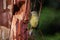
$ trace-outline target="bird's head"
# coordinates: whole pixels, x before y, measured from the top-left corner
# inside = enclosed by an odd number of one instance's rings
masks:
[[[32,15],[37,15],[37,12],[36,11],[32,11],[31,14]]]

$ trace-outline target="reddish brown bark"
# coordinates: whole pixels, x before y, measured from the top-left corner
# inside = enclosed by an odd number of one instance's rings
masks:
[[[27,3],[26,2],[22,5],[20,9],[15,15],[17,15],[13,17],[14,19],[12,20],[12,26],[11,26],[11,37],[12,37],[12,35],[14,35],[13,37],[14,39],[13,40],[28,40],[28,30],[27,30],[27,27],[28,27],[28,21],[29,21],[30,0],[29,1],[27,1]],[[16,31],[16,33],[14,32],[13,31]],[[16,30],[14,28],[16,28]],[[15,33],[16,35],[14,35]],[[25,5],[25,4],[27,4]],[[14,30],[12,31],[12,30]],[[15,17],[16,17],[16,18]]]

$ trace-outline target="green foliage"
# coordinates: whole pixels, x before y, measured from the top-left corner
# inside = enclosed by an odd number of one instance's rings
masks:
[[[46,31],[50,31],[51,29],[49,28],[50,25],[50,23],[54,23],[59,24],[60,22],[60,12],[59,11],[52,8],[50,8],[44,7],[42,10],[41,14],[40,15],[39,26],[38,25],[39,30],[38,29],[33,31],[33,33],[35,40],[44,40],[42,39],[47,40],[60,40],[60,33],[56,33],[53,35],[44,35],[43,37],[45,38],[42,38],[42,35],[41,35],[39,31],[41,30],[44,30],[46,33]],[[43,29],[48,29],[48,27],[50,30],[45,30]],[[44,33],[43,32],[43,34],[44,34]]]
[[[56,33],[54,36],[52,35],[45,36],[46,40],[60,40],[60,33]]]
[[[46,27],[50,22],[51,24],[51,21],[53,21],[56,15],[54,11],[54,9],[46,8],[47,7],[43,8],[41,13],[40,20],[40,26],[38,27],[44,27],[42,26]]]

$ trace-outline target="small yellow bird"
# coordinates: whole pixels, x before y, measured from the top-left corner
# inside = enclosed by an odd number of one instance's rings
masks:
[[[39,17],[36,11],[32,11],[31,13],[32,15],[31,16],[30,23],[31,27],[36,28],[38,24],[39,18]]]
[[[33,31],[33,29],[37,27],[39,19],[39,17],[36,11],[32,11],[31,14],[30,24],[31,26],[29,31],[29,35],[31,35]]]

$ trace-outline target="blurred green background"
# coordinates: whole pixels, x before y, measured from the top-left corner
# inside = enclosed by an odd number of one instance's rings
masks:
[[[43,5],[42,10],[40,14],[40,18],[38,28],[33,31],[33,38],[36,40],[60,40],[60,0],[43,0]]]

